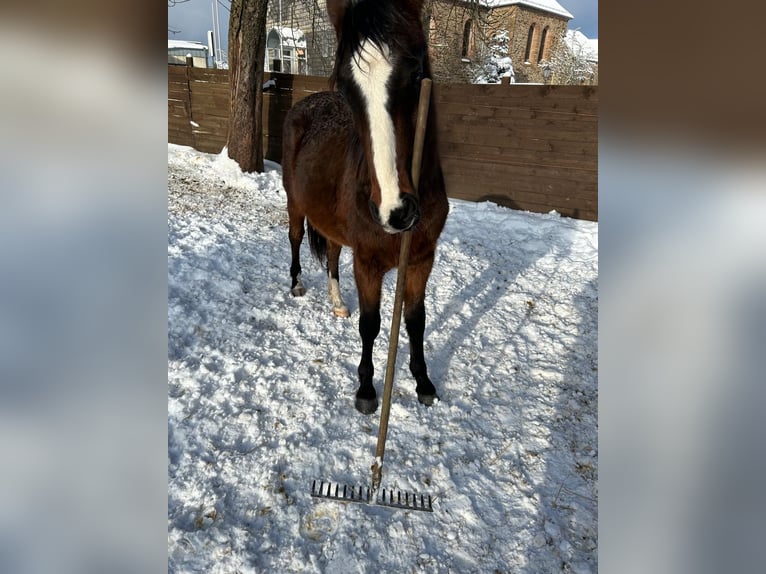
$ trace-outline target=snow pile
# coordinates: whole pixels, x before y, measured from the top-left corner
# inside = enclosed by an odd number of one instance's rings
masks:
[[[311,499],[311,480],[322,479],[361,485],[369,483],[380,415],[363,416],[352,407],[361,345],[350,249],[341,256],[341,287],[352,314],[350,320],[333,317],[327,297],[325,273],[303,247],[303,279],[309,291],[302,299],[290,297],[286,206],[278,166],[270,164],[265,174],[243,175],[224,154],[215,157],[169,143],[168,196],[168,540],[169,572],[597,572],[597,223],[452,200],[427,295],[426,358],[441,400],[428,409],[418,403],[407,366],[406,331],[401,335],[382,486],[434,494],[434,514]],[[381,394],[395,281],[394,271],[386,277],[382,306],[383,326],[375,348],[376,386]]]

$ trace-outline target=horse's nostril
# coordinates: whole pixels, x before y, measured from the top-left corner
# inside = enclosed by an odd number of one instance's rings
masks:
[[[419,204],[416,198],[410,194],[401,194],[402,205],[398,208],[393,210],[389,218],[389,225],[396,230],[403,231],[407,230],[414,226],[418,221],[420,217],[420,213]]]

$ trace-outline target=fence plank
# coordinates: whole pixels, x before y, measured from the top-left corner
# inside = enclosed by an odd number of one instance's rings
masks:
[[[544,212],[554,209],[563,215],[594,220],[598,219],[598,89],[593,86],[565,86],[444,84],[434,86],[433,96],[437,120],[437,130],[446,186],[450,197],[475,201],[489,200],[513,208]],[[229,71],[168,65],[168,140],[209,153],[219,153],[226,143],[229,121]],[[263,126],[265,159],[281,162],[281,133],[285,114],[294,104],[312,93],[328,90],[328,79],[267,72],[263,79],[277,82],[264,93]]]

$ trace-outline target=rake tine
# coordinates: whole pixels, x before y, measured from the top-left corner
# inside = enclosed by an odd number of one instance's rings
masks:
[[[431,495],[421,494],[413,492],[396,490],[396,495],[393,489],[382,489],[380,494],[375,503],[384,506],[401,509],[423,511],[433,512],[432,499]],[[420,502],[417,501],[419,496]]]
[[[312,480],[311,495],[316,498],[321,498],[345,502],[352,502],[385,506],[392,508],[433,512],[432,495],[384,488],[378,493],[375,488],[360,486],[353,485],[343,484],[342,490],[339,483],[328,482]]]

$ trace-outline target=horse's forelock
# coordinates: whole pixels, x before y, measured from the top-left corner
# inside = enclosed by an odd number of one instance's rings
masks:
[[[353,0],[344,2],[342,7],[338,7],[338,2],[327,2],[329,12],[332,4],[331,19],[336,31],[338,45],[335,64],[331,79],[331,85],[336,86],[342,66],[346,65],[348,58],[364,58],[362,47],[368,41],[382,52],[386,50],[406,56],[416,56],[419,46],[412,46],[401,32],[416,25],[421,34],[420,16],[422,5],[422,1],[400,2],[386,2],[379,0]]]
[[[333,24],[338,35],[338,47],[332,82],[350,102],[362,138],[370,186],[369,202],[374,208],[373,215],[387,232],[394,233],[413,223],[418,216],[417,205],[411,198],[411,183],[404,167],[408,154],[406,142],[412,137],[405,131],[411,128],[402,109],[414,111],[415,103],[406,99],[417,95],[417,91],[397,89],[407,79],[401,74],[412,75],[413,66],[408,63],[401,65],[406,59],[416,59],[422,62],[426,54],[424,33],[420,20],[419,3],[405,1],[361,0],[355,3],[347,3],[333,13]]]

